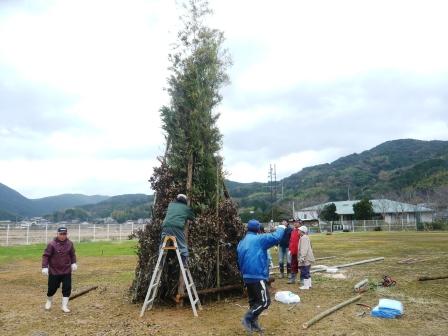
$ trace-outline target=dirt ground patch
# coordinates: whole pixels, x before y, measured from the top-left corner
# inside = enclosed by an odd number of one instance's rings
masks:
[[[276,290],[292,290],[300,295],[301,303],[293,307],[273,301],[270,307],[260,318],[262,326],[266,328],[265,335],[332,335],[336,336],[363,335],[445,335],[448,328],[448,279],[418,283],[415,278],[420,275],[448,273],[448,233],[356,233],[332,235],[315,235],[311,237],[315,253],[319,258],[336,254],[337,258],[326,261],[328,266],[381,256],[386,258],[384,262],[355,266],[344,271],[347,279],[335,279],[319,274],[313,275],[313,289],[309,291],[298,291],[298,285],[288,285],[285,279],[276,279],[271,292],[272,299]],[[247,299],[238,297],[224,299],[219,302],[206,302],[198,318],[194,318],[188,304],[182,309],[156,306],[152,311],[148,311],[143,318],[138,317],[141,306],[130,303],[126,292],[132,280],[137,257],[128,256],[92,256],[79,258],[79,270],[73,276],[74,292],[98,284],[98,289],[78,298],[70,303],[71,314],[64,314],[60,309],[60,290],[56,295],[53,308],[50,312],[43,311],[46,289],[46,278],[40,275],[40,264],[37,258],[10,261],[0,264],[0,335],[121,335],[246,335],[239,322],[247,306]],[[372,283],[380,280],[385,273],[398,281],[397,287],[373,289],[364,294],[360,302],[375,306],[380,298],[393,298],[403,302],[405,313],[401,319],[388,320],[369,317],[369,310],[353,304],[329,316],[306,330],[302,330],[302,324],[311,317],[336,304],[353,296],[353,285],[367,276]],[[397,264],[404,258],[414,258],[427,261],[410,264]],[[367,313],[363,318],[357,315],[363,311]],[[274,261],[276,256],[273,249]]]

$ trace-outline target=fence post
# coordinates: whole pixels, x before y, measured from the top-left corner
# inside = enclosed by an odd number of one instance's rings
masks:
[[[134,223],[132,220],[131,230],[131,234],[133,234],[134,230]]]
[[[110,224],[107,224],[107,240],[109,240],[110,234]]]
[[[48,241],[48,224],[46,224],[45,229],[45,243],[49,242]]]
[[[81,226],[82,225],[78,224],[78,242],[81,242]]]
[[[10,226],[8,223],[7,227],[6,242],[6,246],[9,246],[9,236]]]
[[[389,233],[391,230],[391,224],[390,220],[388,224],[389,228]]]
[[[119,224],[119,239],[121,242],[122,238],[122,226],[123,225]]]
[[[352,229],[354,233],[355,231],[355,223],[353,219],[352,221]]]
[[[94,223],[93,230],[93,241],[95,241],[96,235],[96,226]]]
[[[366,220],[364,220],[364,232],[366,232]]]
[[[29,245],[29,229],[30,225],[28,223],[27,230],[26,241],[26,245]]]

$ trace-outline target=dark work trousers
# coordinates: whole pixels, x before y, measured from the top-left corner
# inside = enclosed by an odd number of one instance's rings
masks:
[[[298,263],[297,256],[296,254],[292,254],[291,257],[291,273],[296,274],[298,273]]]
[[[160,247],[162,246],[163,240],[165,236],[175,236],[176,238],[177,243],[181,256],[186,257],[190,256],[189,255],[187,244],[186,242],[184,229],[182,229],[174,227],[162,227],[161,238],[161,242]]]
[[[270,297],[269,292],[267,288],[267,282],[264,280],[260,280],[259,282],[251,283],[247,283],[246,285],[248,293],[249,303],[249,309],[246,314],[246,317],[251,321],[257,320],[258,316],[262,313],[262,311],[268,308],[270,304]]]
[[[312,276],[310,276],[310,271],[311,265],[307,265],[309,266],[299,266],[300,272],[300,279],[308,279]]]
[[[70,274],[56,275],[49,274],[48,279],[48,287],[47,296],[50,297],[54,295],[62,282],[62,291],[63,297],[69,297],[71,293],[72,281],[71,272]]]

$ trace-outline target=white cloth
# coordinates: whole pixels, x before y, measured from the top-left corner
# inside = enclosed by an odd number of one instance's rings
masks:
[[[42,273],[44,276],[48,276],[49,275],[49,271],[48,268],[42,268]]]
[[[282,224],[281,224],[277,226],[279,227],[277,228],[281,228],[286,229],[286,226]]]
[[[72,271],[76,271],[77,269],[77,264],[75,263],[74,262],[71,266]]]
[[[286,304],[299,303],[300,301],[300,297],[296,294],[295,294],[290,291],[279,291],[275,293],[275,300]]]

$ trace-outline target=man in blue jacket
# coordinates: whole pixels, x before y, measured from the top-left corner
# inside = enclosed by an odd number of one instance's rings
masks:
[[[237,248],[239,269],[242,274],[245,285],[247,289],[249,301],[249,309],[242,319],[242,323],[245,329],[249,332],[262,330],[258,322],[258,318],[262,311],[268,308],[270,304],[270,298],[267,283],[269,277],[268,268],[268,259],[267,250],[273,246],[278,244],[284,234],[285,226],[280,224],[274,233],[259,234],[261,227],[259,221],[253,219],[248,222],[247,227],[248,231],[244,239],[240,241]]]

